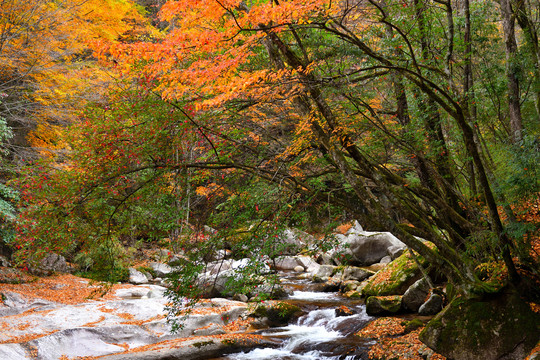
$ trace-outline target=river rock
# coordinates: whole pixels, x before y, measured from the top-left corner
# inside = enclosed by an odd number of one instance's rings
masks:
[[[422,278],[409,287],[403,296],[403,304],[405,308],[414,312],[418,312],[421,305],[425,302],[430,290],[429,286],[426,280]]]
[[[401,309],[402,305],[402,296],[369,296],[366,301],[366,311],[368,315],[390,315],[398,313]]]
[[[129,268],[129,282],[133,284],[143,284],[148,283],[149,280],[147,276],[143,273],[133,268]]]
[[[218,274],[219,272],[231,269],[234,261],[232,260],[221,260],[217,261],[209,262],[206,266],[206,271],[210,273],[211,274]]]
[[[236,294],[233,296],[233,300],[243,302],[245,303],[246,302],[249,300],[247,296],[244,294]]]
[[[120,289],[116,292],[116,296],[117,296],[124,299],[139,299],[144,297],[148,297],[148,295],[150,292],[149,288],[143,287],[134,287],[125,289]]]
[[[356,219],[353,223],[353,224],[345,234],[347,236],[351,235],[352,234],[359,234],[363,232],[364,230],[360,224]]]
[[[297,258],[300,266],[304,267],[305,271],[313,274],[317,272],[319,270],[320,266],[315,260],[310,257],[306,256],[299,255]]]
[[[406,248],[400,245],[394,245],[387,248],[387,255],[391,257],[392,261],[393,260],[402,255],[406,250]]]
[[[163,296],[165,289],[161,287],[148,285],[119,290],[116,294],[122,296],[139,290],[143,293],[153,292],[157,296],[119,300],[95,301],[74,305],[65,305],[37,300],[29,301],[7,294],[7,307],[14,311],[2,313],[3,330],[0,334],[0,359],[18,360],[31,359],[56,360],[62,358],[72,358],[102,356],[124,352],[127,348],[132,349],[173,339],[182,338],[195,335],[218,334],[222,333],[221,327],[227,322],[235,320],[247,313],[246,304],[224,299],[216,299],[196,306],[208,306],[207,312],[189,314],[182,320],[183,327],[176,333],[171,333],[172,329],[165,316],[165,308],[169,300]],[[5,316],[9,314],[18,313],[17,317]],[[34,349],[31,356],[25,349]],[[125,359],[132,359],[133,354],[129,354]],[[143,359],[152,359],[150,355]]]
[[[414,260],[409,252],[406,252],[377,273],[368,280],[366,285],[361,292],[365,296],[375,296],[402,295],[415,282],[420,279],[421,273],[417,263]],[[425,266],[426,262],[421,256],[417,256],[418,261]]]
[[[420,340],[436,352],[448,358],[463,360],[505,360],[524,359],[539,341],[540,333],[540,315],[532,311],[529,305],[520,298],[518,294],[508,292],[492,295],[484,299],[468,299],[461,297],[454,298],[449,305],[429,322],[419,336]]]
[[[163,263],[157,262],[150,262],[149,265],[152,268],[156,275],[156,277],[165,277],[172,272],[172,268],[168,265]]]
[[[264,283],[252,289],[250,295],[255,296],[264,292],[268,292],[272,293],[278,298],[283,296],[284,292],[279,286],[267,285],[263,278],[259,279],[245,278],[247,276],[245,269],[253,264],[251,259],[246,258],[232,261],[229,269],[215,273],[207,271],[199,276],[195,284],[198,288],[202,290],[202,296],[206,298],[219,297],[231,297],[238,292],[238,286],[247,281],[251,282],[255,281],[263,280]],[[270,271],[270,267],[265,263],[261,264],[263,271]]]
[[[301,265],[299,262],[297,257],[293,256],[281,256],[277,258],[276,258],[274,262],[276,271],[277,270],[288,271],[292,270],[296,267]]]
[[[388,255],[387,251],[390,247],[395,246],[404,248],[407,246],[389,232],[368,232],[365,231],[353,233],[346,238],[346,243],[349,247],[348,251],[351,256],[352,265],[370,265],[379,262],[384,257]]]
[[[50,275],[54,273],[67,273],[72,272],[71,267],[67,263],[63,256],[55,253],[48,253],[39,263],[36,267],[32,267],[30,270],[32,273],[40,275]]]
[[[354,311],[348,307],[344,306],[341,306],[335,309],[335,316],[338,317],[346,316],[350,316],[355,314],[355,311]]]
[[[366,279],[374,274],[374,272],[361,268],[357,267],[349,266],[343,270],[343,273],[342,280],[346,281],[347,280],[351,280],[362,281]]]
[[[429,298],[425,303],[421,305],[418,311],[419,315],[427,316],[428,315],[434,315],[438,313],[442,310],[444,300],[442,296],[435,293],[432,293]]]
[[[0,255],[0,266],[3,267],[10,267],[11,265],[11,264],[8,259],[4,256]]]
[[[324,253],[318,254],[316,261],[318,264],[325,265],[335,265],[332,253],[326,252]]]
[[[316,274],[314,276],[314,281],[319,282],[325,281],[333,275],[337,270],[337,266],[327,265],[321,265],[318,270]]]

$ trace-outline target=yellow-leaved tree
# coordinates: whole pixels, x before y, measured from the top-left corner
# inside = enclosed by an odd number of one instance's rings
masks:
[[[40,0],[5,0],[0,9],[0,91],[1,97],[0,114],[14,131],[15,136],[11,143],[11,150],[16,150],[17,156],[24,158],[36,153],[54,149],[61,149],[64,145],[61,140],[62,126],[69,122],[87,101],[97,101],[111,83],[111,77],[106,69],[100,66],[92,56],[93,48],[100,41],[134,41],[150,35],[142,9],[136,6],[133,1],[117,0],[60,1]]]

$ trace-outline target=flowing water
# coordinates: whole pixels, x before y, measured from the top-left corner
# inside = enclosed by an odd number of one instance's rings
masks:
[[[296,305],[303,309],[305,313],[293,324],[286,326],[256,332],[277,345],[273,347],[255,349],[248,352],[232,354],[218,360],[325,360],[329,359],[342,360],[363,360],[368,359],[367,352],[372,343],[353,334],[357,332],[372,320],[365,312],[365,307],[362,302],[341,297],[338,293],[325,293],[313,291],[312,286],[309,282],[289,276],[285,276],[282,283],[293,290],[293,294],[285,301]],[[336,316],[336,309],[344,305],[354,313],[348,316]]]

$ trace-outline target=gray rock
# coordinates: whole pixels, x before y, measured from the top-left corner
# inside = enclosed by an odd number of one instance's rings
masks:
[[[357,267],[356,267],[349,266],[344,269],[343,273],[342,280],[349,280],[362,281],[373,275],[375,273],[368,270]]]
[[[317,263],[321,264],[322,265],[335,265],[334,261],[333,260],[332,254],[328,253],[323,253],[317,256]]]
[[[345,235],[349,235],[363,232],[364,230],[357,220],[355,220],[351,228],[347,231]]]
[[[208,336],[225,334],[226,332],[223,330],[222,326],[215,324],[210,324],[212,325],[203,328],[194,330],[193,333],[194,336]]]
[[[0,344],[0,359],[9,360],[27,359],[26,358],[26,352],[24,348],[19,344],[14,344],[10,343],[12,344]]]
[[[392,260],[393,260],[397,258],[402,255],[407,248],[399,245],[394,245],[389,247],[388,247],[386,252],[388,256],[390,256]]]
[[[320,266],[317,262],[310,257],[306,256],[297,256],[298,261],[300,266],[304,267],[305,271],[311,273],[315,273],[319,270]]]
[[[233,300],[243,302],[245,303],[246,302],[249,300],[247,296],[244,294],[236,294],[233,296]]]
[[[403,304],[405,308],[414,312],[418,312],[422,304],[425,302],[430,290],[429,286],[426,280],[422,278],[409,287],[403,296]]]
[[[315,240],[313,236],[297,229],[285,229],[278,239],[279,243],[283,246],[282,251],[283,255],[295,255],[302,249],[308,247],[309,244],[314,242]]]
[[[320,279],[327,279],[332,276],[332,274],[336,271],[337,267],[332,265],[321,265],[318,270],[314,277]]]
[[[297,257],[293,256],[282,256],[275,259],[275,266],[276,270],[283,270],[285,271],[290,270],[294,270],[294,268],[300,265],[301,265]]]
[[[129,282],[133,284],[143,284],[148,283],[149,280],[147,276],[141,272],[133,268],[129,268]]]
[[[10,267],[11,265],[11,264],[8,259],[4,256],[1,256],[0,254],[0,266],[5,267]]]
[[[406,245],[389,232],[363,232],[354,233],[348,236],[346,242],[349,246],[348,250],[352,258],[353,263],[360,265],[370,265],[379,262],[383,257],[387,256],[388,247],[395,246],[405,247]]]
[[[538,342],[539,338],[538,327],[540,323],[540,315],[532,311],[531,307],[514,292],[508,290],[482,299],[457,297],[442,311],[433,318],[419,335],[419,339],[436,352],[450,359],[469,360],[508,360],[525,359]]]
[[[296,272],[303,272],[305,271],[304,267],[303,267],[299,265],[295,267],[294,270]]]
[[[401,296],[386,296],[382,297],[376,296],[369,296],[366,301],[366,311],[368,315],[389,315],[398,313],[401,309],[402,303]]]
[[[206,271],[210,273],[211,274],[217,274],[222,271],[228,270],[232,268],[233,260],[222,260],[218,261],[214,261],[207,264],[207,266]]]
[[[434,315],[438,313],[442,310],[443,306],[443,299],[440,295],[433,293],[425,303],[421,305],[418,311],[419,315]]]
[[[49,253],[39,262],[38,266],[30,269],[31,272],[40,275],[48,275],[59,272],[62,273],[67,273],[72,272],[71,268],[66,262],[65,258],[59,254],[53,253]]]
[[[152,262],[148,264],[154,271],[157,277],[164,277],[170,273],[172,272],[172,268],[168,265],[163,263],[156,262]]]
[[[149,292],[151,291],[147,288],[145,287],[132,287],[134,288],[120,289],[116,291],[115,295],[121,298],[128,299],[139,299],[144,297],[148,297]]]
[[[182,323],[182,329],[174,335],[171,331],[171,326],[164,317],[165,307],[169,300],[163,296],[164,288],[152,285],[147,285],[117,290],[116,295],[131,298],[122,300],[103,300],[75,305],[67,305],[35,301],[31,303],[22,298],[7,294],[8,305],[18,310],[20,315],[15,317],[3,316],[4,329],[0,335],[0,359],[13,360],[34,359],[55,360],[65,356],[71,358],[101,356],[124,352],[125,348],[116,344],[125,344],[132,348],[178,338],[182,338],[194,335],[212,335],[224,333],[221,327],[228,321],[234,321],[248,312],[246,304],[224,299],[213,299],[209,302],[197,306],[210,306],[214,310],[209,314],[188,314]],[[16,344],[7,344],[14,338],[25,337],[36,339]],[[37,351],[36,356],[30,356],[24,349],[33,348]],[[143,295],[151,292],[154,296],[150,298]],[[135,324],[126,320],[133,320],[141,324]],[[22,328],[20,324],[33,324]],[[148,354],[140,359],[152,358]],[[132,353],[124,358],[131,359]],[[35,338],[37,333],[42,336]],[[35,311],[25,311],[31,308]]]
[[[153,276],[149,273],[145,271],[143,272],[142,272],[147,278],[150,283],[153,279]]]
[[[392,260],[392,258],[390,256],[386,256],[382,258],[379,263],[382,264],[389,264]]]

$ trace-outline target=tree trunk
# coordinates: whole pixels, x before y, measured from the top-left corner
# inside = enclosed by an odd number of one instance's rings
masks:
[[[503,27],[506,57],[506,72],[508,84],[508,98],[510,125],[511,132],[510,137],[513,143],[518,143],[522,138],[522,133],[523,129],[520,105],[520,86],[517,74],[519,66],[516,59],[517,49],[517,44],[515,34],[515,20],[511,5],[510,0],[500,0],[501,18]]]

